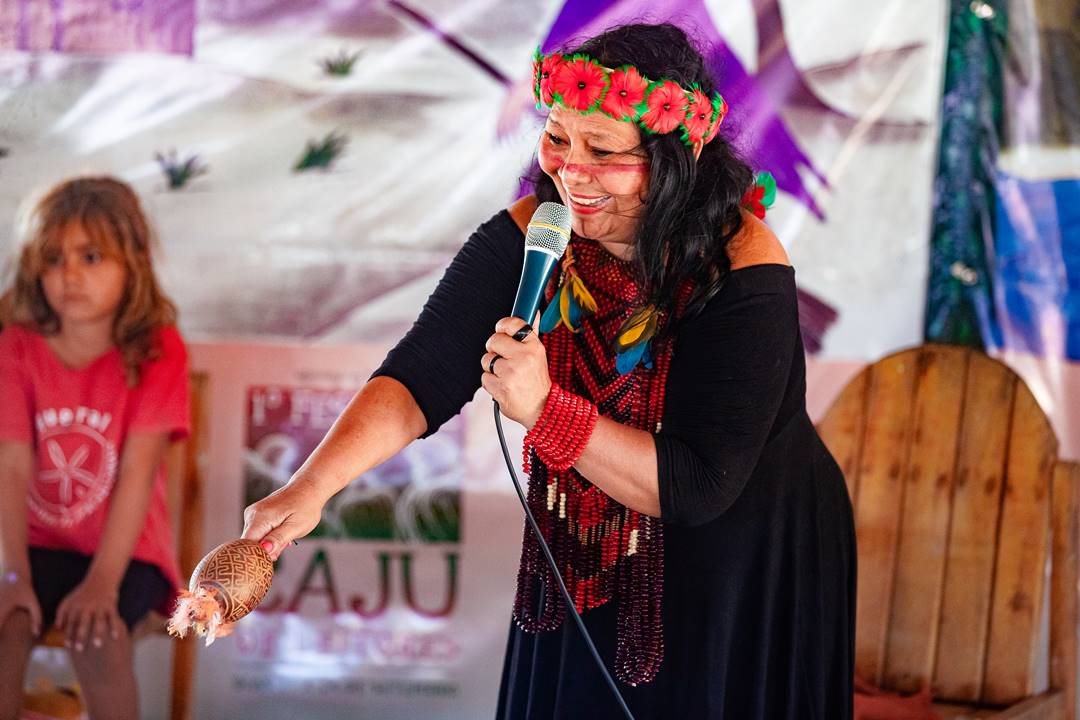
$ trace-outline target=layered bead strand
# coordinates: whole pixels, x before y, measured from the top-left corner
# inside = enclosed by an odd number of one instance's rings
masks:
[[[579,333],[560,326],[543,337],[553,386],[541,417],[525,439],[524,466],[530,477],[528,500],[580,612],[614,600],[618,603],[615,673],[620,680],[634,686],[654,678],[663,657],[662,604],[663,578],[663,535],[660,521],[624,507],[591,484],[571,467],[584,449],[598,414],[623,424],[652,432],[658,432],[663,411],[664,390],[671,359],[671,345],[655,349],[652,369],[640,365],[626,375],[617,372],[612,342],[616,333],[641,300],[631,264],[615,258],[592,241],[576,237],[571,241],[577,270],[596,301],[597,312],[582,319]],[[565,619],[565,607],[529,527],[525,529],[514,616],[522,629],[532,632],[556,629]],[[550,302],[556,287],[551,286],[546,296]]]

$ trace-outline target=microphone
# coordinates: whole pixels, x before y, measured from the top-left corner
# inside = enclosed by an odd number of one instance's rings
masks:
[[[569,241],[572,221],[569,209],[560,203],[544,202],[538,206],[527,226],[523,269],[511,315],[522,319],[531,324],[535,317],[549,275],[558,260],[563,254]]]

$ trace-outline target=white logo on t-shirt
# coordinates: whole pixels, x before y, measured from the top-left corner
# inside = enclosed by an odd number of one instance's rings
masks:
[[[114,483],[117,465],[117,452],[115,446],[96,429],[87,424],[75,422],[73,412],[63,409],[56,413],[49,411],[38,414],[38,471],[36,481],[30,489],[28,499],[31,510],[46,525],[57,527],[72,527],[96,511],[108,495]],[[61,418],[69,422],[58,422]]]

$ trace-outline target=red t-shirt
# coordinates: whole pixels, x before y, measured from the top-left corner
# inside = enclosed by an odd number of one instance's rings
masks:
[[[37,463],[28,490],[28,543],[35,547],[70,550],[93,556],[102,536],[108,512],[108,498],[117,480],[125,439],[133,431],[166,431],[173,442],[185,438],[190,429],[187,359],[184,343],[175,327],[159,331],[160,357],[143,365],[139,386],[127,387],[121,353],[115,347],[80,370],[70,369],[57,357],[42,336],[14,324],[0,333],[0,439],[31,442]],[[166,469],[163,461],[156,473],[147,516],[131,557],[159,566],[169,583],[178,588],[180,580],[166,498]]]

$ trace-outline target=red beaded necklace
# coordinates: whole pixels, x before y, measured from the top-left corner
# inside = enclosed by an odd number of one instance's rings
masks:
[[[606,495],[571,468],[564,471],[550,468],[526,445],[526,470],[530,474],[528,500],[580,613],[615,599],[618,605],[615,674],[624,683],[635,685],[653,680],[663,658],[661,607],[663,584],[663,537],[661,521],[626,508]],[[642,363],[623,375],[616,369],[613,339],[626,320],[642,302],[632,263],[617,259],[592,240],[575,237],[570,241],[575,269],[596,302],[596,311],[581,318],[580,329],[576,334],[562,324],[543,336],[552,381],[567,391],[588,399],[597,406],[600,414],[626,425],[652,432],[660,431],[665,386],[672,355],[672,342],[656,348],[651,369]],[[559,628],[567,611],[530,528],[525,528],[514,613],[519,626],[531,633]],[[561,267],[558,283],[550,283],[545,297],[551,303],[565,269]],[[689,282],[680,294],[681,306],[689,296]]]

